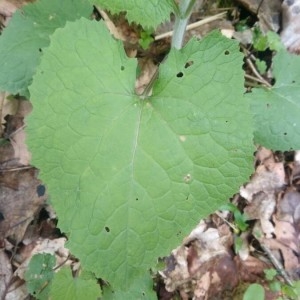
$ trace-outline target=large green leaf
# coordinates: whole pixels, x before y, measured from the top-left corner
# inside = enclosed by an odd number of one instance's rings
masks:
[[[150,275],[149,272],[145,272],[145,274],[141,274],[141,276],[137,278],[130,288],[130,291],[126,291],[122,290],[119,289],[115,290],[110,286],[104,286],[103,289],[103,300],[122,300],[126,299],[143,300],[157,300],[157,296],[154,290],[153,289],[153,280]]]
[[[52,202],[58,214],[60,228],[69,235],[68,246],[74,255],[80,258],[84,268],[109,281],[114,288],[129,289],[132,282],[148,269],[158,256],[167,254],[191,229],[203,217],[214,210],[238,189],[240,184],[246,180],[251,172],[252,156],[252,121],[243,94],[242,56],[236,43],[223,37],[217,31],[200,42],[193,40],[181,51],[172,50],[166,63],[161,66],[160,75],[151,97],[143,100],[135,95],[134,90],[137,63],[135,59],[127,59],[121,43],[112,38],[103,24],[82,19],[54,32],[30,90],[34,109],[27,122],[28,143],[33,155],[33,164],[41,169],[41,177],[47,183]]]
[[[141,25],[146,28],[154,28],[161,23],[165,21],[170,19],[170,15],[174,10],[174,0],[143,0],[145,1],[137,0],[122,0],[124,1],[116,0],[89,0],[93,3],[98,5],[102,8],[106,9],[114,13],[126,12],[126,17],[129,22],[134,22]]]
[[[255,142],[271,149],[278,150],[300,149],[300,128],[299,124],[300,108],[300,60],[299,56],[293,55],[283,50],[278,52],[273,61],[273,71],[276,81],[275,85],[269,89],[257,88],[252,90],[247,96],[250,101],[255,121]]]
[[[0,63],[1,67],[0,78],[0,90],[7,91],[13,94],[18,94],[28,96],[28,87],[31,83],[33,74],[35,73],[36,67],[39,63],[43,48],[48,46],[50,41],[49,36],[58,28],[64,26],[67,20],[75,20],[82,16],[88,18],[92,12],[92,7],[87,0],[39,0],[32,4],[28,4],[14,14],[8,26],[3,32],[0,38]]]

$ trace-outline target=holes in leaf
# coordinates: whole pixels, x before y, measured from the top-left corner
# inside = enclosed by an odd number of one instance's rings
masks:
[[[106,232],[110,232],[110,228],[107,226],[106,225],[105,230]]]
[[[176,74],[176,77],[180,78],[183,77],[184,74],[181,72],[180,72]]]
[[[44,185],[38,185],[36,190],[38,197],[40,197],[44,196],[45,192],[45,190],[46,190]]]
[[[40,52],[42,52],[42,49],[40,48],[37,50]]]
[[[137,198],[134,200],[138,201],[140,199]]]
[[[228,51],[227,49],[224,53],[225,55],[229,55],[230,53],[229,49]]]
[[[125,69],[125,67],[123,66],[121,66],[121,71],[124,71]]]
[[[186,63],[184,67],[186,69],[192,65],[193,65],[194,62],[193,61],[190,61],[186,62]]]
[[[284,133],[285,137],[287,134],[285,131]]]

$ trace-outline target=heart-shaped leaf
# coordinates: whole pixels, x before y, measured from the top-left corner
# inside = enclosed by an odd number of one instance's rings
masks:
[[[103,24],[82,19],[74,23],[68,23],[65,28],[57,30],[51,38],[51,44],[45,53],[30,90],[34,109],[27,122],[28,143],[33,155],[33,164],[41,169],[41,177],[48,186],[52,202],[59,216],[59,227],[69,235],[68,247],[81,261],[84,268],[109,281],[115,287],[127,290],[135,279],[145,273],[158,256],[166,255],[189,231],[203,217],[213,211],[238,189],[250,174],[252,161],[252,123],[247,104],[243,97],[242,55],[236,42],[226,39],[216,31],[200,42],[193,39],[182,51],[172,50],[166,63],[161,66],[159,78],[154,87],[152,96],[144,100],[135,95],[134,88],[137,63],[135,59],[127,59],[121,43],[113,39]]]

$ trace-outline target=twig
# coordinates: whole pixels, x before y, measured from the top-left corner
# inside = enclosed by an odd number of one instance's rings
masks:
[[[248,56],[247,50],[244,48],[243,50],[245,55],[245,59],[247,64],[250,68],[253,73],[257,78],[256,81],[263,83],[266,87],[270,88],[273,86],[263,78],[256,69],[256,68],[251,60]]]
[[[32,166],[22,166],[20,167],[10,168],[6,168],[0,169],[0,173],[7,172],[12,172],[22,170],[35,168]]]
[[[289,277],[285,271],[282,265],[272,253],[269,248],[265,246],[261,241],[260,244],[262,248],[268,256],[270,260],[276,269],[282,277],[283,277],[287,284],[288,284],[291,286],[293,286],[293,284]]]
[[[262,80],[256,77],[246,74],[245,73],[245,78],[255,81],[260,83],[265,84],[265,80]]]
[[[225,16],[226,14],[226,12],[223,12],[216,15],[208,17],[204,19],[188,25],[187,24],[186,31],[194,29],[198,27],[216,20],[221,18]],[[168,37],[172,37],[173,35],[173,31],[170,31],[156,36],[155,39],[155,40],[159,40]]]

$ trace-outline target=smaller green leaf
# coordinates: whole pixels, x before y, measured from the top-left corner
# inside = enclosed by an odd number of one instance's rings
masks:
[[[281,291],[284,295],[290,299],[295,299],[295,300],[297,299],[298,300],[300,296],[299,289],[299,285],[298,287],[296,286],[291,286],[286,284],[281,287]]]
[[[274,86],[270,89],[264,88],[254,88],[251,93],[245,95],[250,101],[251,108],[255,119],[255,128],[254,137],[255,143],[259,144],[274,150],[279,150],[300,149],[300,128],[299,124],[300,108],[300,57],[289,53],[286,51],[279,51],[273,61],[273,72],[276,82]]]
[[[234,241],[234,249],[235,253],[237,253],[241,250],[243,246],[243,242],[244,242],[242,238],[238,236],[235,236]]]
[[[50,283],[53,277],[53,267],[55,266],[56,260],[55,256],[50,254],[35,254],[31,259],[25,274],[26,285],[29,293],[34,296],[38,299],[48,299],[48,296]]]
[[[248,224],[246,223],[247,219],[245,215],[242,214],[236,206],[231,203],[226,203],[228,204],[223,205],[218,209],[222,210],[229,211],[233,213],[235,222],[239,230],[240,230],[243,232],[248,228]]]
[[[92,7],[87,0],[66,0],[62,1],[58,0],[40,0],[25,6],[14,14],[8,26],[3,32],[0,38],[0,63],[1,67],[0,78],[0,90],[29,97],[28,86],[30,85],[37,66],[39,64],[43,49],[49,45],[50,41],[50,36],[56,29],[65,25],[66,21],[71,21],[83,17],[89,18],[92,12]]]
[[[238,32],[242,32],[248,29],[249,29],[249,27],[247,23],[249,20],[248,16],[246,19],[241,20],[238,22],[237,23],[235,26],[236,31]]]
[[[265,61],[259,59],[258,58],[255,62],[257,68],[260,74],[264,74],[266,72],[267,66]]]
[[[269,283],[269,287],[272,292],[280,292],[281,290],[281,284],[280,282],[276,280],[276,281],[271,282]]]
[[[272,281],[275,277],[277,275],[277,271],[276,270],[272,268],[273,269],[266,269],[264,270],[265,276],[268,281]]]
[[[62,268],[59,272],[55,274],[52,284],[50,292],[51,299],[60,300],[67,300],[98,299],[101,295],[101,290],[95,279],[94,280],[90,279],[86,280],[81,278],[82,277],[73,278],[72,274],[71,269],[66,267],[67,268]]]
[[[270,50],[274,51],[278,51],[286,49],[285,48],[285,47],[281,41],[280,36],[276,33],[272,31],[269,31],[267,34],[268,42]]]
[[[259,284],[251,284],[247,289],[243,297],[243,300],[254,300],[252,299],[259,300],[264,300],[265,298],[265,292],[263,287]]]
[[[147,49],[149,46],[154,40],[153,36],[152,35],[152,31],[142,31],[141,34],[141,39],[140,37],[139,42],[140,46],[144,49]]]
[[[263,51],[267,49],[268,47],[268,40],[267,36],[263,35],[263,34],[260,29],[261,28],[255,27],[253,31],[253,46],[255,49],[259,51]]]
[[[264,51],[268,48],[273,51],[278,51],[283,50],[286,48],[285,47],[281,41],[280,36],[276,33],[272,31],[266,32],[268,33],[264,35],[258,27],[255,27],[253,31],[253,46],[256,50],[260,51]]]
[[[295,291],[299,297],[300,295],[300,280],[293,282],[293,283],[295,289]]]
[[[103,8],[108,10],[114,13],[126,12],[126,17],[129,22],[134,22],[141,25],[145,28],[155,28],[161,23],[169,19],[171,14],[175,9],[175,2],[172,0],[166,0],[162,1],[154,0],[147,0],[143,1],[137,0],[122,0],[124,1],[116,0],[90,0],[92,4],[96,4]]]

